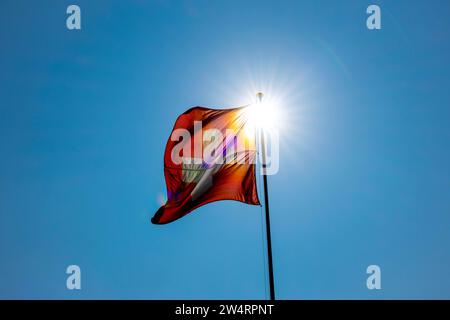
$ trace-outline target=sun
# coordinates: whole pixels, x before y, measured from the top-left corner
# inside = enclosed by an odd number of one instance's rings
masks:
[[[247,136],[254,136],[257,129],[258,130],[269,130],[276,129],[278,130],[281,123],[281,114],[279,104],[273,99],[269,97],[264,97],[262,93],[258,93],[256,101],[245,108],[246,121],[245,128],[245,132]]]

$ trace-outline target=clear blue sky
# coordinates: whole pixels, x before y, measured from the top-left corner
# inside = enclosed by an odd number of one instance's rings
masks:
[[[291,135],[282,142],[280,172],[269,179],[276,292],[280,299],[338,298],[450,298],[450,61],[450,5],[448,1],[133,1],[8,1],[0,3],[0,298],[199,298],[203,299],[234,298],[264,299],[267,294],[260,208],[229,201],[210,204],[167,226],[154,226],[148,221],[159,206],[158,199],[165,191],[162,162],[165,144],[177,115],[194,105],[218,108],[243,105],[250,101],[239,95],[253,84],[272,86],[287,92],[286,109],[290,109]],[[65,26],[67,5],[77,3],[82,9],[82,31],[68,31]],[[367,5],[379,3],[382,10],[382,30],[370,32],[365,25]],[[66,266],[77,263],[82,269],[82,291],[66,290]],[[382,267],[382,291],[366,289],[366,267],[372,263]]]

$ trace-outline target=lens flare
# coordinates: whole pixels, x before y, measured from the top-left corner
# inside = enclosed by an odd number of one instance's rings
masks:
[[[163,205],[167,202],[167,198],[165,194],[161,192],[157,194],[157,198],[156,200],[158,205],[162,206]]]

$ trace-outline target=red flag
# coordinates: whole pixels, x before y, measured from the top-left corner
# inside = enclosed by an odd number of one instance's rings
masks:
[[[167,202],[156,213],[151,221],[155,224],[165,224],[181,218],[196,208],[208,203],[221,200],[234,200],[249,204],[256,205],[260,204],[257,193],[255,173],[256,151],[255,134],[247,124],[248,115],[245,107],[239,108],[218,110],[199,107],[193,107],[178,117],[166,146],[164,158],[164,171],[167,189]]]

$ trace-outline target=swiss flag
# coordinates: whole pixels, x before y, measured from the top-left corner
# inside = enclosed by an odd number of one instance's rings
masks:
[[[195,107],[188,110],[178,117],[166,146],[164,158],[164,171],[167,189],[167,202],[155,214],[151,221],[155,224],[165,224],[178,219],[189,213],[196,208],[208,203],[221,200],[234,200],[249,204],[256,205],[260,204],[257,193],[255,171],[256,155],[256,147],[255,134],[247,124],[248,115],[245,107],[219,110],[200,107]]]

